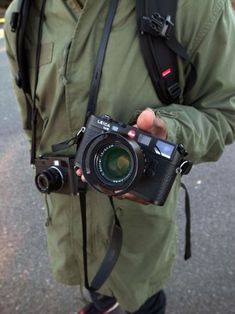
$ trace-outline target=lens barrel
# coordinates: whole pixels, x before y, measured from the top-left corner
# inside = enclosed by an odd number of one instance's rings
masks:
[[[62,170],[60,168],[52,166],[46,170],[36,175],[35,182],[36,186],[41,193],[48,193],[58,191],[62,189],[64,184],[64,178]]]
[[[109,132],[109,133],[102,134],[93,139],[85,149],[83,153],[82,164],[83,173],[88,183],[99,191],[111,195],[120,195],[130,190],[134,184],[143,174],[145,165],[145,160],[143,152],[137,142],[118,134]]]

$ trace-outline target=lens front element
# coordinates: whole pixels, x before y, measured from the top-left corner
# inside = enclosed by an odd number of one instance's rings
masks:
[[[130,173],[131,173],[133,166],[133,162],[132,157],[128,151],[124,148],[120,146],[116,146],[115,144],[112,144],[106,147],[105,147],[98,158],[98,168],[102,176],[106,179],[112,182],[121,182],[128,178]]]

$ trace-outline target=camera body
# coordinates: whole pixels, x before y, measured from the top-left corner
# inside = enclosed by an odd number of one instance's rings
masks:
[[[177,174],[185,174],[189,172],[192,166],[190,162],[185,160],[186,152],[182,144],[176,145],[164,140],[155,137],[148,133],[129,125],[113,120],[109,115],[99,116],[92,115],[88,120],[84,134],[75,158],[75,167],[81,168],[88,183],[99,191],[112,196],[117,196],[130,192],[149,203],[154,203],[158,205],[163,205],[169,193]]]
[[[75,174],[74,167],[74,157],[56,156],[57,157],[48,156],[44,156],[41,158],[36,158],[35,161],[36,174],[35,179],[35,183],[38,190],[42,193],[46,193],[48,194],[52,192],[57,193],[66,194],[77,195],[82,185],[81,179]]]

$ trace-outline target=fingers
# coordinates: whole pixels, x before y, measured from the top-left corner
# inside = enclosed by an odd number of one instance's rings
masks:
[[[81,168],[78,168],[76,171],[76,175],[78,176],[82,176],[82,172]]]
[[[125,200],[123,199],[131,201],[136,202],[143,205],[149,205],[150,203],[143,200],[144,199],[139,198],[133,194],[129,193],[127,193],[120,196],[115,197],[120,200]]]
[[[162,139],[166,139],[167,137],[167,130],[165,122],[158,116],[156,116],[152,109],[147,108],[149,109],[144,110],[139,116],[137,120],[137,127],[144,131],[149,132],[153,135]]]
[[[86,180],[82,172],[81,168],[78,168],[76,171],[76,175],[80,177],[82,182],[86,182]]]
[[[149,130],[151,130],[154,124],[155,117],[155,113],[150,109],[146,109],[140,114],[137,120],[137,127],[145,131],[149,132]]]
[[[149,203],[145,201],[142,199],[141,199],[130,193],[127,193],[120,196],[115,197],[120,200],[124,200],[125,199],[135,202],[145,205],[148,205]],[[86,182],[86,180],[83,174],[81,169],[80,168],[76,170],[76,175],[80,177],[83,182]]]

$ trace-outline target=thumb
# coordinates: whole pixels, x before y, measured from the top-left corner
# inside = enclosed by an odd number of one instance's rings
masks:
[[[165,122],[158,116],[156,116],[152,109],[146,109],[140,114],[137,120],[137,127],[144,131],[151,133],[153,135],[158,137],[162,139],[166,139],[167,137],[167,130]]]

